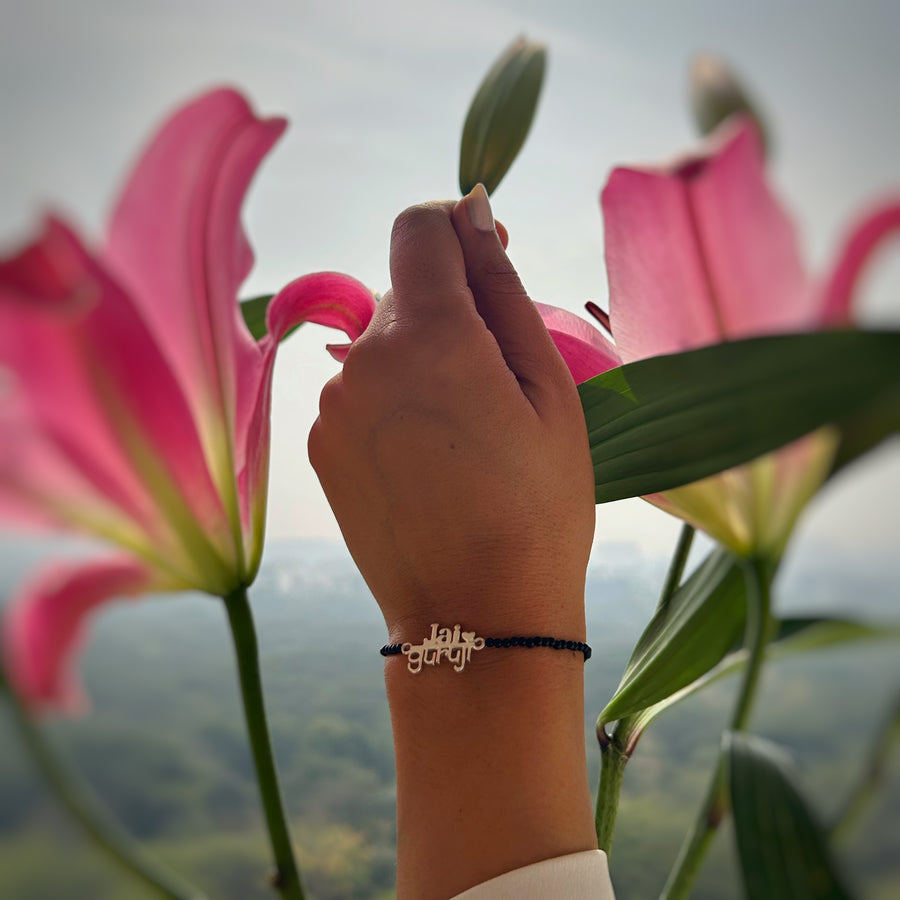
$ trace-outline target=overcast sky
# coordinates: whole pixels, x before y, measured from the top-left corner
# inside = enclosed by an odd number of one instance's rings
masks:
[[[899,5],[896,1],[606,2],[599,0],[362,0],[238,2],[234,0],[2,0],[0,57],[0,240],[6,246],[25,233],[39,209],[54,204],[97,238],[119,179],[153,126],[175,105],[208,87],[227,82],[243,89],[261,113],[287,115],[292,127],[257,175],[244,218],[258,261],[244,294],[271,292],[305,271],[346,270],[379,291],[388,288],[387,249],[392,218],[411,202],[455,195],[459,134],[469,99],[495,56],[520,32],[549,44],[550,64],[539,113],[521,158],[494,197],[495,212],[510,229],[510,253],[532,297],[580,312],[587,298],[606,304],[598,194],[612,165],[668,158],[696,140],[685,104],[685,69],[693,52],[708,48],[729,58],[764,102],[777,145],[773,176],[797,219],[813,267],[822,266],[851,215],[887,188],[900,189]],[[306,459],[306,439],[322,384],[338,369],[323,348],[331,333],[312,327],[300,330],[282,350],[276,373],[269,528],[272,536],[335,536],[340,534]],[[804,521],[799,540],[890,549],[900,533],[900,452],[896,441],[819,495]],[[598,539],[635,540],[651,554],[668,552],[678,527],[664,515],[637,500],[598,508]],[[869,279],[865,320],[900,325],[900,244]]]

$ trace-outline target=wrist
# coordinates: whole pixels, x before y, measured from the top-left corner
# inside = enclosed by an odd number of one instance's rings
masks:
[[[480,650],[461,673],[446,664],[411,673],[403,655],[386,658],[385,676],[397,754],[400,874],[407,896],[425,897],[436,872],[443,872],[440,882],[443,897],[532,862],[596,847],[586,769],[583,692],[584,666],[582,653],[538,647]]]

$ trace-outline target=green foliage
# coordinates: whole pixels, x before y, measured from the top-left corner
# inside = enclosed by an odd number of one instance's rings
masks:
[[[864,412],[886,425],[869,430],[883,436],[896,426],[896,411],[885,401],[900,389],[900,332],[831,331],[813,334],[773,336],[726,343],[674,355],[657,357],[621,366],[578,385],[590,439],[598,503],[669,490],[749,461],[826,424],[838,422]],[[871,443],[862,442],[857,449],[866,450]]]
[[[104,611],[93,630],[83,674],[94,708],[86,718],[53,723],[52,735],[133,833],[145,834],[148,851],[218,900],[270,900],[266,879],[271,866],[243,730],[233,662],[221,604],[199,596],[158,599]],[[392,895],[396,841],[393,755],[382,667],[383,621],[351,563],[297,560],[301,552],[293,543],[282,555],[273,541],[253,594],[263,656],[262,665],[275,747],[297,845],[313,900],[388,900]],[[894,648],[871,642],[862,650],[836,644],[829,652],[776,659],[768,668],[755,728],[791,749],[803,763],[804,784],[823,816],[831,817],[864,763],[863,745],[890,703]],[[707,777],[730,701],[731,684],[723,679],[688,699],[646,733],[627,771],[612,870],[619,900],[655,900]],[[78,835],[39,782],[0,707],[0,896],[26,900],[73,898],[144,900],[147,896]],[[588,635],[595,652],[585,669],[588,755],[594,780],[599,759],[592,721],[609,696],[654,605],[659,576],[641,564],[633,572],[592,576],[588,588]],[[892,833],[900,813],[900,780],[891,761],[878,796],[861,824],[840,846],[867,898],[888,898],[900,884]],[[836,603],[841,597],[860,596],[872,615],[893,604],[892,583],[875,579],[870,570],[843,579],[821,566],[781,593],[787,607],[798,611],[801,600]],[[739,900],[737,871],[726,840],[719,840],[694,892],[693,900]]]
[[[256,341],[260,341],[267,333],[266,317],[269,304],[274,295],[263,295],[241,301],[239,305],[246,325],[251,335]],[[281,339],[281,343],[295,332],[304,323],[300,322],[285,332]]]
[[[729,795],[747,900],[849,900],[850,896],[831,854],[823,827],[795,785],[790,763],[781,749],[770,742],[751,735],[727,732],[723,738],[723,751],[726,761]]]
[[[742,637],[746,615],[743,573],[738,562],[725,550],[715,549],[674,593],[670,601],[656,613],[636,645],[616,692],[600,714],[598,726],[640,711],[671,696],[703,675],[716,665]]]
[[[462,194],[468,194],[480,181],[489,194],[494,191],[514,161],[525,141],[533,119],[541,89],[546,65],[546,52],[543,46],[519,38],[500,56],[483,80],[470,106],[463,130],[460,154],[459,183]]]
[[[274,295],[263,295],[241,301],[240,306],[241,312],[248,329],[253,337],[259,342],[267,333],[266,314],[269,303]]]

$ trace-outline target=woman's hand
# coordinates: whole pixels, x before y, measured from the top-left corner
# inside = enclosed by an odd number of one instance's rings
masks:
[[[392,290],[383,298],[367,331],[350,349],[342,372],[325,386],[308,451],[354,558],[383,611],[393,642],[421,639],[431,622],[466,624],[484,634],[553,634],[578,640],[583,630],[583,584],[594,524],[593,477],[585,425],[574,383],[509,260],[495,228],[486,195],[481,187],[459,203],[428,204],[407,209],[394,223],[390,254]]]
[[[593,476],[585,425],[575,385],[509,261],[494,226],[486,194],[480,186],[460,203],[412,207],[396,219],[391,242],[392,291],[381,301],[370,327],[350,350],[342,373],[326,385],[309,443],[310,456],[356,562],[384,612],[392,643],[420,643],[435,622],[495,637],[526,635],[584,640],[583,589],[594,520]],[[397,771],[399,900],[443,900],[497,875],[527,864],[597,847],[586,774],[582,653],[544,648],[483,649],[458,674],[449,663],[410,673],[405,656],[387,657],[385,675],[393,725]]]

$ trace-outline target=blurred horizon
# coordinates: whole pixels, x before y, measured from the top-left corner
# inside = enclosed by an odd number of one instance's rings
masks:
[[[99,616],[78,664],[91,704],[89,715],[49,718],[45,731],[102,799],[153,854],[220,900],[263,900],[270,895],[264,878],[270,864],[244,727],[225,613],[215,599],[197,593],[116,604]],[[395,862],[395,778],[389,717],[378,650],[386,632],[379,612],[342,543],[330,539],[274,540],[252,593],[271,728],[298,851],[310,894],[318,900],[392,900]],[[864,769],[867,749],[894,698],[896,642],[872,641],[804,653],[766,666],[753,729],[785,747],[798,763],[800,786],[827,822]],[[619,900],[655,900],[704,788],[737,683],[732,677],[709,687],[660,717],[644,735],[627,772],[611,869]],[[47,791],[6,720],[7,708],[0,706],[0,895],[20,900],[148,898],[89,844]],[[649,560],[614,542],[604,542],[594,555],[604,562],[589,573],[586,596],[588,640],[595,652],[585,668],[585,736],[592,789],[596,785],[599,757],[593,720],[614,689],[632,646],[654,608],[665,559]],[[788,558],[776,584],[780,614],[843,613],[852,597],[854,618],[883,622],[891,610],[896,624],[897,561],[880,573],[853,560],[806,552]],[[836,848],[866,900],[894,898],[900,877],[893,836],[900,813],[900,777],[894,753],[859,824]],[[717,837],[692,896],[696,900],[740,900],[730,828]],[[13,570],[7,555],[0,551],[0,572]],[[19,546],[18,566],[32,562]],[[10,585],[0,577],[0,603]]]

